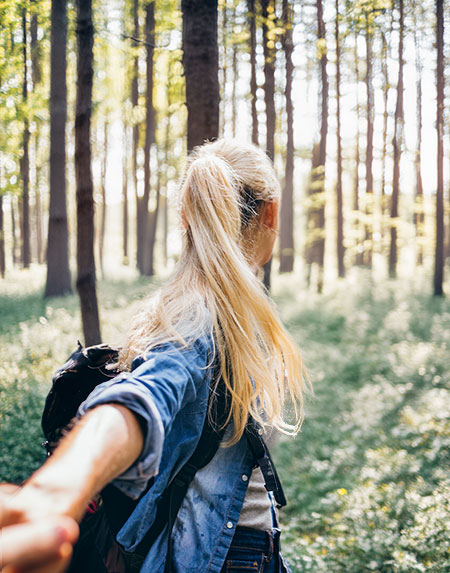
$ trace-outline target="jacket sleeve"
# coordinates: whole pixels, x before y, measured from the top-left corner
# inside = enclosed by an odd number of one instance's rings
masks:
[[[209,383],[209,361],[210,355],[208,341],[202,337],[185,348],[172,342],[159,346],[133,362],[134,369],[130,372],[125,372],[97,387],[80,406],[76,417],[81,418],[88,411],[102,404],[114,403],[123,405],[138,415],[144,431],[144,445],[140,456],[130,468],[112,482],[130,497],[137,498],[144,489],[149,479],[158,473],[165,435],[169,433],[175,416],[186,404],[195,401],[201,384]]]

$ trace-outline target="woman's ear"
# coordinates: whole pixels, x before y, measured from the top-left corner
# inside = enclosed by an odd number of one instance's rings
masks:
[[[279,203],[278,199],[272,201],[268,201],[263,204],[262,221],[263,226],[267,227],[271,230],[276,231],[278,230],[278,223]]]

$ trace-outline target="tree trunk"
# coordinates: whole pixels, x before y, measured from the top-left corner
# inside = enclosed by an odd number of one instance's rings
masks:
[[[307,260],[309,267],[308,275],[311,273],[311,267],[314,263],[317,267],[317,290],[320,294],[323,289],[323,278],[325,235],[325,177],[326,149],[328,126],[328,87],[326,37],[325,23],[323,17],[323,7],[322,0],[316,0],[318,45],[320,46],[320,97],[321,108],[320,123],[320,138],[318,143],[314,145],[313,153],[311,181],[309,191],[308,224],[308,237]]]
[[[66,200],[66,126],[67,104],[66,69],[67,11],[67,0],[52,0],[51,23],[51,49],[50,110],[50,197],[47,248],[47,274],[45,292],[45,297],[68,294],[72,292],[69,262],[69,237]]]
[[[3,196],[0,191],[0,274],[2,278],[4,278],[6,269],[5,264],[5,252],[4,229],[4,224],[3,201]]]
[[[146,55],[147,62],[146,79],[146,122],[144,152],[144,195],[140,207],[141,211],[140,215],[141,227],[140,241],[139,249],[142,253],[142,258],[140,270],[141,274],[148,276],[154,275],[153,260],[153,250],[154,246],[151,241],[154,236],[152,226],[154,222],[148,211],[151,186],[150,158],[151,148],[155,140],[155,122],[153,100],[153,75],[154,65],[153,61],[154,53],[154,30],[155,26],[154,5],[154,1],[152,0],[146,4],[145,9],[146,16],[145,21]]]
[[[139,142],[139,125],[134,117],[132,135],[132,166],[136,205],[136,263],[139,270],[141,263],[142,254],[139,249],[140,243],[141,226],[140,221],[140,214],[141,210],[140,205],[141,199],[138,192],[138,180],[137,176],[138,168],[138,159],[137,161]],[[138,48],[139,44],[136,40],[133,44],[136,51],[134,56],[133,65],[133,76],[131,84],[131,100],[133,111],[138,107],[139,91],[139,59]],[[133,38],[139,38],[139,0],[133,0]]]
[[[436,202],[436,234],[434,276],[434,296],[443,296],[444,252],[444,216],[443,193],[443,161],[444,157],[443,142],[443,135],[444,87],[444,27],[443,0],[436,0],[436,38],[437,60],[436,76],[437,92],[436,120],[437,140],[437,179]]]
[[[122,160],[122,229],[123,251],[123,264],[127,265],[129,261],[128,256],[128,217],[129,219],[128,210],[128,127],[124,121],[123,126],[123,137]]]
[[[15,198],[12,194],[10,199],[11,203],[10,205],[11,217],[11,223],[12,245],[12,258],[13,266],[16,266],[18,262],[18,257],[17,252],[18,248],[17,241],[17,234],[16,213]]]
[[[232,18],[232,31],[231,35],[232,41],[232,88],[231,101],[232,123],[232,138],[236,137],[237,113],[237,94],[238,72],[238,47],[234,32],[236,16],[234,8]]]
[[[360,233],[361,229],[359,197],[360,185],[359,167],[360,163],[360,114],[359,85],[360,81],[359,64],[359,59],[357,45],[357,34],[355,34],[354,59],[356,82],[356,121],[355,154],[355,166],[354,177],[353,200],[354,222],[356,241],[356,246],[355,265],[363,265],[363,246],[361,243]]]
[[[41,207],[40,182],[41,166],[37,164],[37,159],[39,155],[40,131],[40,120],[35,117],[36,127],[34,138],[34,155],[36,159],[34,188],[35,204],[35,209],[34,213],[35,217],[36,249],[37,260],[40,265],[43,261],[43,248],[42,225],[42,212]],[[35,91],[41,81],[42,76],[41,71],[41,54],[40,45],[38,39],[38,21],[37,12],[32,13],[30,25],[30,44],[31,66],[31,73],[33,88]]]
[[[226,120],[227,96],[226,92],[228,81],[228,39],[229,35],[228,24],[228,11],[227,0],[223,0],[223,3],[221,13],[222,17],[221,28],[221,41],[222,49],[221,74],[222,78],[220,88],[220,116],[219,127],[222,138],[225,132]]]
[[[394,118],[393,159],[393,176],[390,221],[390,241],[389,264],[389,276],[394,279],[397,274],[397,262],[398,258],[397,235],[399,192],[401,151],[403,138],[403,121],[404,117],[403,106],[403,54],[404,32],[404,7],[403,0],[399,0],[399,36],[398,59],[399,66],[398,71],[397,94],[397,100]]]
[[[386,168],[387,146],[388,121],[389,117],[388,107],[389,95],[388,55],[388,50],[387,45],[386,34],[382,31],[382,59],[383,91],[383,140],[381,166],[381,235],[384,236],[384,219],[387,208],[386,201],[387,198],[385,190],[386,184]]]
[[[217,0],[182,0],[183,26],[183,61],[186,83],[186,101],[188,113],[187,128],[187,145],[189,150],[207,140],[217,137],[219,132],[219,94],[218,71],[217,22]]]
[[[367,129],[366,156],[365,165],[366,169],[365,210],[366,214],[365,235],[364,258],[364,263],[370,267],[372,263],[373,243],[372,241],[373,229],[374,200],[373,195],[373,165],[374,107],[372,68],[372,53],[373,33],[370,27],[369,20],[370,16],[366,14],[366,29],[365,33],[366,49],[366,74],[365,78],[366,90],[366,111]]]
[[[93,47],[94,31],[92,19],[92,0],[77,0],[77,25],[76,29],[78,50],[77,59],[77,87],[75,125],[75,169],[77,193],[77,288],[80,298],[82,319],[84,335],[86,346],[101,342],[99,315],[96,291],[96,280],[94,250],[94,211],[93,188],[91,168],[91,148],[90,135],[92,104],[93,63]]]
[[[415,42],[416,86],[416,117],[417,137],[415,155],[415,204],[414,221],[416,233],[417,249],[417,265],[423,265],[423,249],[424,215],[423,192],[422,172],[421,167],[422,145],[422,125],[423,121],[422,116],[422,64],[420,50],[420,44],[417,29],[417,22],[415,16],[414,37]]]
[[[262,18],[263,45],[264,61],[264,94],[266,122],[266,152],[272,161],[274,161],[275,151],[275,128],[276,120],[274,96],[275,92],[275,63],[276,53],[274,47],[271,46],[271,41],[269,37],[269,26],[270,18],[275,16],[275,5],[274,0],[261,0]],[[264,266],[264,276],[263,281],[266,288],[270,291],[271,283],[271,275],[272,257]]]
[[[43,241],[42,220],[42,216],[41,195],[40,190],[41,170],[42,170],[41,166],[36,166],[35,196],[35,217],[36,239],[37,260],[40,265],[44,262]],[[37,146],[38,140],[38,135],[36,135],[35,142]],[[36,146],[36,157],[39,151]]]
[[[103,147],[103,155],[101,169],[101,189],[102,203],[99,238],[99,250],[100,266],[102,274],[104,273],[104,249],[106,225],[107,213],[106,188],[107,157],[108,155],[108,120],[105,118],[104,124]]]
[[[30,43],[31,65],[32,77],[33,89],[40,83],[42,78],[41,67],[41,53],[40,46],[38,40],[38,17],[35,11],[32,15],[30,25]]]
[[[293,66],[292,58],[293,46],[292,40],[293,24],[293,17],[292,8],[289,4],[288,0],[283,0],[282,8],[283,12],[282,16],[284,29],[283,42],[283,49],[285,54],[286,76],[285,98],[286,102],[287,142],[286,152],[285,181],[282,197],[280,215],[280,264],[279,268],[280,272],[292,272],[294,263],[294,239],[293,230],[294,216],[293,193],[294,167],[294,144],[293,121],[292,86]]]
[[[257,102],[257,91],[256,68],[256,16],[255,9],[256,11],[255,0],[247,0],[250,36],[250,56],[251,74],[250,83],[251,105],[252,131],[252,141],[255,145],[259,145],[258,130],[258,117],[256,104]]]
[[[22,224],[21,229],[22,251],[22,263],[24,268],[28,268],[31,262],[30,243],[30,220],[29,197],[29,146],[30,136],[28,112],[27,108],[28,104],[28,94],[27,35],[27,14],[25,6],[22,10],[23,51],[24,67],[22,95],[25,109],[24,114],[23,141],[23,153],[20,163],[23,187],[22,198]]]
[[[342,178],[342,152],[341,129],[340,94],[341,71],[340,67],[341,61],[341,51],[339,25],[340,16],[339,13],[339,0],[336,0],[335,6],[336,10],[335,23],[336,59],[336,117],[337,125],[336,129],[337,145],[337,171],[336,194],[337,220],[337,233],[336,238],[338,271],[338,275],[341,279],[345,276],[344,255],[344,245],[343,226],[344,222],[343,217],[343,201]]]

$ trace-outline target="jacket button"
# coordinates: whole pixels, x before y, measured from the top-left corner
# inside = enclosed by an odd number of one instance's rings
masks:
[[[228,529],[232,529],[233,527],[233,523],[230,521],[228,521],[226,525]]]
[[[243,482],[247,482],[248,480],[248,476],[245,474],[243,474],[241,478]]]

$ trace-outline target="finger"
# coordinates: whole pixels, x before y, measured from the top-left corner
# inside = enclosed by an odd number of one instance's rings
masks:
[[[69,567],[72,555],[73,549],[72,545],[66,541],[61,547],[58,553],[58,557],[36,566],[24,564],[21,567],[9,565],[2,569],[2,573],[64,573]]]
[[[0,567],[10,564],[20,568],[33,565],[38,565],[52,559],[59,559],[61,547],[67,544],[71,547],[78,537],[78,525],[73,519],[63,516],[59,516],[28,523],[9,526],[2,529],[0,540]]]

